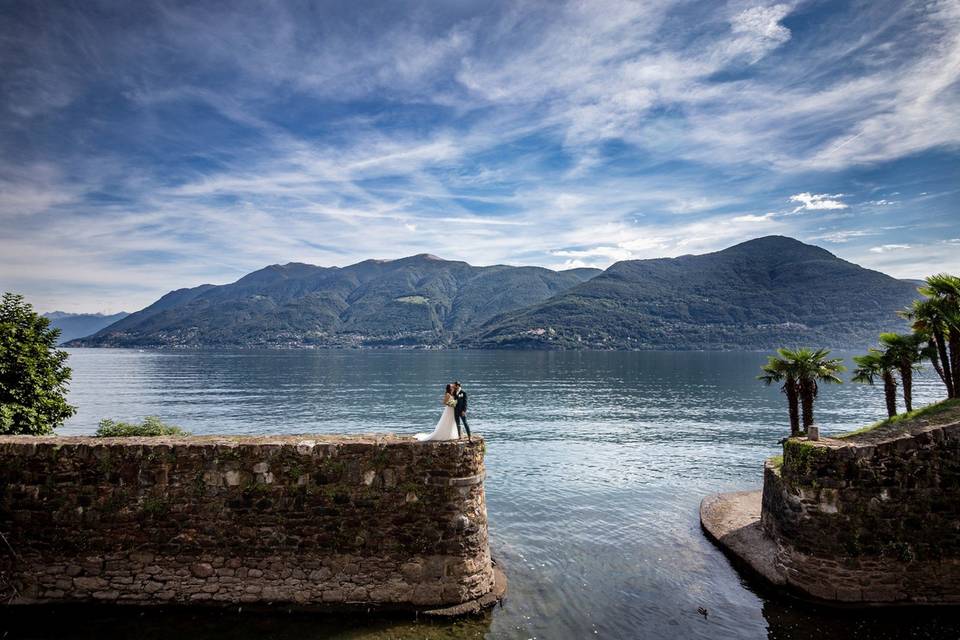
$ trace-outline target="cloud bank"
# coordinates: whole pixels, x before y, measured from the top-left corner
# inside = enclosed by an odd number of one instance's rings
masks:
[[[173,2],[4,5],[0,49],[8,69],[0,79],[0,222],[0,287],[25,292],[41,309],[98,310],[138,309],[171,288],[232,280],[266,264],[291,261],[341,265],[370,257],[392,258],[423,252],[484,265],[501,262],[567,267],[712,250],[759,235],[777,232],[820,243],[847,258],[906,278],[960,267],[942,239],[959,236],[960,60],[960,6],[953,0],[926,2],[614,2],[383,3],[375,6],[274,2],[219,7]]]

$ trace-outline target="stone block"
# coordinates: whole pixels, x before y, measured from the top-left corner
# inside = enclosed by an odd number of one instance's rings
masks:
[[[77,577],[73,579],[73,586],[79,590],[88,591],[95,591],[104,589],[108,586],[108,582],[104,579],[100,577]]]
[[[342,589],[336,588],[338,589],[330,589],[322,592],[322,601],[330,603],[341,603],[346,601],[347,597],[346,592]]]

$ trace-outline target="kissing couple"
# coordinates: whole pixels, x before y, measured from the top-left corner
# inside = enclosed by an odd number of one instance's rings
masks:
[[[443,400],[444,407],[440,418],[433,432],[429,434],[418,433],[414,437],[420,441],[452,440],[461,438],[461,422],[469,441],[472,441],[471,432],[467,422],[467,395],[458,381],[446,385]]]

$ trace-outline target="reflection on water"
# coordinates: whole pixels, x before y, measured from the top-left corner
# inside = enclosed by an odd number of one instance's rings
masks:
[[[558,638],[601,636],[616,638],[959,638],[960,616],[956,611],[825,611],[778,599],[744,582],[721,553],[702,536],[697,518],[698,503],[705,494],[760,486],[762,459],[778,452],[777,440],[787,432],[785,402],[778,390],[755,381],[764,353],[605,353],[361,351],[141,352],[130,350],[71,350],[74,370],[71,400],[81,411],[60,433],[90,433],[100,418],[138,418],[152,413],[197,433],[335,433],[365,431],[413,433],[431,428],[438,417],[443,384],[457,377],[470,393],[471,426],[487,438],[487,492],[493,550],[506,569],[511,587],[506,605],[486,618],[449,625],[349,618],[208,614],[147,615],[118,625],[128,632],[111,637],[247,638],[421,638],[425,637]],[[816,416],[825,434],[850,429],[883,417],[882,390],[850,384],[822,390]],[[930,374],[916,381],[917,405],[939,398],[942,390]],[[89,637],[54,633],[35,626],[35,637]]]

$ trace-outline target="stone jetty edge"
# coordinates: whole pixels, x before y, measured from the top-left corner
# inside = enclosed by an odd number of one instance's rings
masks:
[[[94,602],[132,605],[277,607],[316,611],[409,611],[428,616],[454,616],[475,613],[502,601],[507,589],[506,576],[490,555],[484,487],[484,440],[419,443],[412,438],[381,434],[337,436],[307,434],[283,436],[213,436],[122,438],[0,436],[0,529],[10,546],[0,544],[0,594],[3,602],[20,605]]]
[[[735,565],[762,579],[768,585],[797,597],[824,604],[851,606],[926,605],[960,605],[960,420],[938,424],[929,422],[902,429],[814,441],[793,437],[785,443],[783,460],[771,459],[765,462],[763,490],[711,494],[700,503],[700,521],[705,534],[733,559]]]

